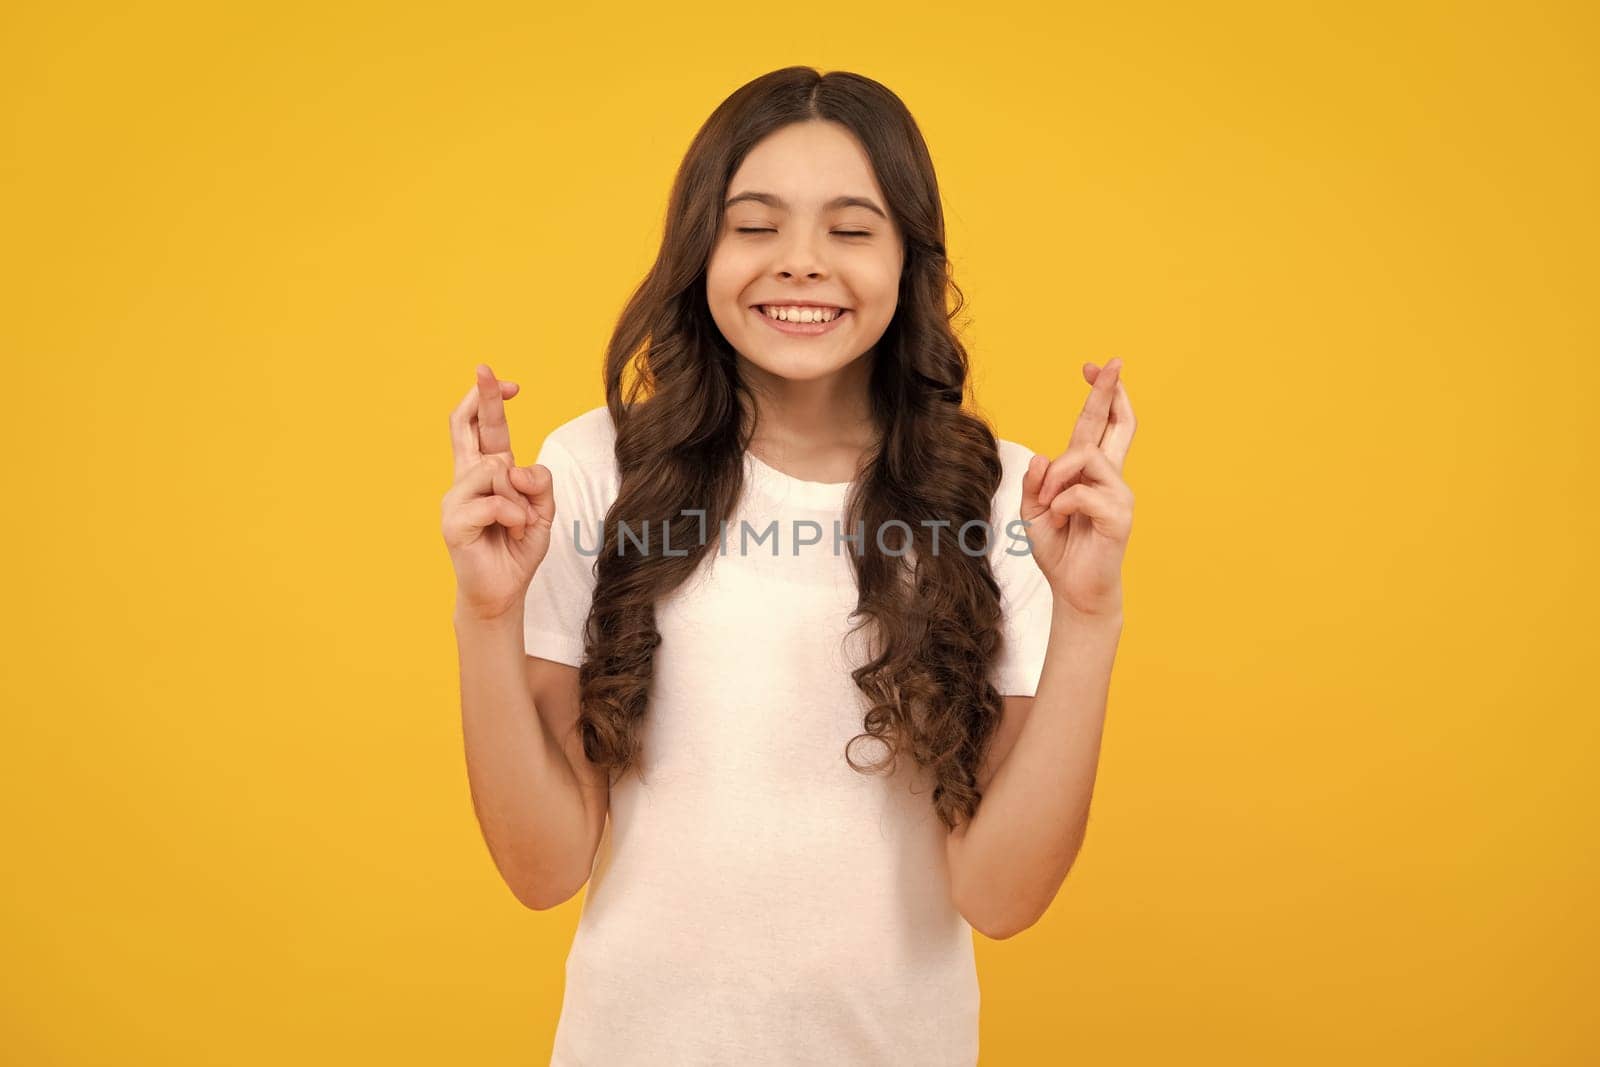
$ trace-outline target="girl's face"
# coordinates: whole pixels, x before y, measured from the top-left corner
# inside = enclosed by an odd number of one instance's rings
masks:
[[[707,295],[712,316],[731,347],[763,371],[791,382],[830,376],[869,351],[884,333],[896,310],[904,249],[864,149],[846,127],[828,120],[793,123],[770,134],[748,153],[726,189],[723,225],[708,266]],[[783,318],[801,321],[773,321],[778,308]]]

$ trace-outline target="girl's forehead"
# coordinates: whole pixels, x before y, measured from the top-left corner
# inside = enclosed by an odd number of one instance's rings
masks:
[[[750,180],[773,185],[786,180],[806,183],[823,182],[856,182],[873,180],[871,163],[863,147],[848,131],[834,123],[817,122],[791,125],[767,135],[748,152],[735,172],[733,181]]]
[[[738,205],[788,212],[831,211],[858,208],[877,214],[885,214],[885,198],[869,167],[847,172],[824,168],[802,168],[793,170],[766,170],[740,171],[725,186],[722,197],[722,206],[729,209]]]

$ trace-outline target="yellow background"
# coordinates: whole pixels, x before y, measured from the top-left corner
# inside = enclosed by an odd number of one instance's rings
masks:
[[[1057,453],[1086,390],[1078,365],[1120,355],[1141,425],[1125,475],[1139,497],[1126,577],[1127,611],[1087,846],[1047,918],[1010,942],[979,941],[984,1064],[1580,1063],[1596,1061],[1595,622],[1596,176],[1596,20],[1583,4],[1069,5],[635,5],[553,13],[541,6],[77,5],[33,1],[0,14],[8,545],[3,1016],[5,1059],[26,1064],[544,1063],[580,897],[549,913],[523,910],[498,879],[472,814],[461,745],[449,567],[437,511],[452,474],[446,420],[481,360],[524,387],[509,409],[519,459],[556,423],[600,402],[599,358],[622,302],[655,255],[669,181],[698,123],[740,83],[790,62],[865,72],[899,92],[921,123],[938,165],[982,405],[1004,436]]]

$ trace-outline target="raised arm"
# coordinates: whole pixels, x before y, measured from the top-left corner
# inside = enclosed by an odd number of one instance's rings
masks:
[[[548,550],[555,513],[551,472],[545,466],[516,467],[502,402],[518,392],[515,383],[497,381],[487,366],[478,367],[478,381],[450,416],[456,479],[442,501],[442,528],[458,581],[454,625],[458,644],[462,724],[472,802],[482,833],[499,873],[518,900],[532,909],[550,908],[572,897],[588,878],[608,808],[607,777],[584,758],[575,727],[579,705],[577,668],[526,655],[523,626],[526,592]]]

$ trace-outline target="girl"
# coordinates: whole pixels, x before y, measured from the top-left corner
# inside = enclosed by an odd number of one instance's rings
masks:
[[[1083,369],[1092,388],[1065,450],[1055,461],[996,435],[968,408],[968,356],[951,329],[941,201],[918,126],[893,92],[863,76],[791,66],[749,82],[718,107],[696,136],[674,182],[660,256],[620,317],[605,364],[606,402],[550,430],[532,466],[514,464],[503,404],[518,391],[484,367],[451,419],[457,474],[443,501],[443,529],[456,572],[463,725],[475,811],[497,868],[522,903],[545,910],[589,886],[570,955],[551,1064],[974,1064],[979,1002],[971,930],[1003,939],[1033,924],[1053,899],[1083,839],[1122,607],[1120,570],[1134,501],[1119,473],[1136,425],[1116,360]]]

